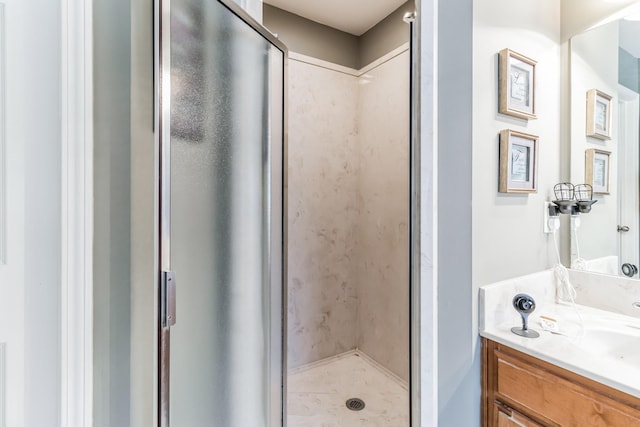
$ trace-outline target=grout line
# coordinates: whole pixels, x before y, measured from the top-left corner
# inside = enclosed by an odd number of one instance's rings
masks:
[[[355,69],[330,62],[326,61],[313,57],[302,54],[290,51],[289,52],[288,56],[290,61],[292,60],[310,65],[315,66],[329,70],[338,72],[356,77],[360,76],[359,75],[359,71]]]

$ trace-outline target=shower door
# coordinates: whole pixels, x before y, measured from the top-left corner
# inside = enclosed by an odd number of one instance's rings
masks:
[[[283,244],[284,81],[286,50],[275,38],[233,4],[217,0],[162,0],[157,11],[158,96],[160,155],[160,234],[159,381],[158,417],[160,426],[219,427],[253,427],[282,425],[283,398]]]

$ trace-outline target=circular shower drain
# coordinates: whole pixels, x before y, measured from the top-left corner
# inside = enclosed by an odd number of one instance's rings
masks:
[[[354,411],[359,411],[365,408],[365,403],[362,399],[356,398],[351,398],[347,400],[345,404],[348,409]]]

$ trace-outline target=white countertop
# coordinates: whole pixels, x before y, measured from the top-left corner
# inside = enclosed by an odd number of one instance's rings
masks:
[[[480,330],[480,335],[494,341],[634,396],[640,398],[640,319],[629,316],[580,305],[558,304],[547,302],[529,317],[529,328],[540,332],[540,338],[525,338],[512,333],[510,329],[514,326],[521,326],[521,322],[510,320],[491,324],[492,318],[480,323],[484,328]],[[565,331],[569,336],[560,335],[543,330],[539,321],[540,314],[557,319],[561,331]],[[577,313],[582,315],[582,323]],[[481,312],[487,312],[481,308]]]

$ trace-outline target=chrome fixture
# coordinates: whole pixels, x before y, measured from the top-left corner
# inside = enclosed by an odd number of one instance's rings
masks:
[[[414,12],[409,12],[405,13],[403,17],[403,21],[408,24],[410,24],[414,22],[417,16],[417,14],[414,10]]]
[[[513,299],[513,305],[516,311],[521,315],[522,321],[522,327],[515,327],[511,328],[512,333],[529,338],[535,338],[539,337],[539,333],[536,331],[528,328],[528,316],[534,311],[536,306],[533,298],[526,294],[517,294]]]
[[[345,403],[345,405],[349,410],[354,411],[360,411],[364,409],[366,405],[364,401],[362,399],[358,398],[349,398]]]
[[[621,267],[622,272],[625,276],[629,277],[633,277],[634,276],[638,273],[638,269],[636,265],[629,263],[624,263]]]
[[[578,215],[580,213],[589,213],[593,204],[598,201],[593,199],[593,190],[591,185],[587,184],[579,184],[575,186],[567,181],[563,183],[559,183],[554,186],[554,194],[556,199],[549,207],[549,216],[555,216],[562,214]]]

